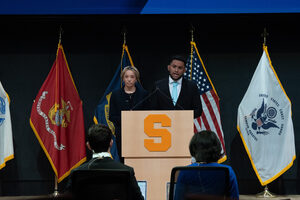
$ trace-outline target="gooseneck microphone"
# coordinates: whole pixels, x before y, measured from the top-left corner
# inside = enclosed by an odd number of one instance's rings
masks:
[[[161,92],[160,88],[157,87],[156,89],[157,89],[159,93],[163,95],[163,96],[169,100],[174,104],[174,100],[171,98],[166,94],[162,91]],[[176,103],[175,105],[179,107],[181,110],[185,110],[180,104]],[[174,107],[175,109],[175,106]]]
[[[144,98],[135,105],[133,106],[131,110],[133,110],[138,106],[147,100],[156,93],[156,92],[160,89],[156,87],[156,89],[154,90]]]

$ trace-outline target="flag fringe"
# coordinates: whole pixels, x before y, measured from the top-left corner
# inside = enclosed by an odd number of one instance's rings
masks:
[[[241,138],[244,146],[246,150],[248,156],[250,160],[252,166],[255,172],[255,173],[259,180],[262,186],[264,186],[270,183],[276,179],[289,169],[293,164],[293,163],[296,158],[296,156],[293,156],[293,158],[291,162],[284,168],[279,172],[276,174],[271,178],[265,181],[262,181],[262,180],[255,165],[250,152],[243,136],[240,130],[240,128],[237,124],[237,128]]]
[[[14,154],[10,155],[4,158],[4,162],[0,165],[0,170],[6,166],[6,162],[8,162],[10,160],[14,159]]]
[[[271,68],[281,88],[289,102],[290,102],[291,106],[292,106],[291,102],[284,89],[281,83],[281,81],[280,81],[274,68],[271,61],[267,48],[267,46],[263,45],[263,50],[264,50],[266,54]]]

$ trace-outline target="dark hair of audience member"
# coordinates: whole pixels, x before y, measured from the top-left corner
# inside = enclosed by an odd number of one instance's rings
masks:
[[[206,131],[202,131],[195,134],[194,135],[191,140],[189,146],[190,154],[195,158],[196,162],[204,162],[206,163],[217,162],[221,156],[221,146],[220,142],[215,133],[211,131],[205,130]]]
[[[112,133],[108,126],[101,124],[95,124],[89,128],[87,136],[87,139],[89,143],[91,148],[93,149],[95,153],[103,152],[107,152],[112,138]]]

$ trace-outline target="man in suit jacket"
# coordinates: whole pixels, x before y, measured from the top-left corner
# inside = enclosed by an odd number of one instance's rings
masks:
[[[157,90],[153,96],[153,98],[151,101],[152,109],[157,110],[194,110],[194,118],[201,116],[202,112],[202,106],[199,93],[198,88],[196,84],[190,80],[184,79],[183,76],[186,70],[185,66],[186,62],[182,56],[173,56],[171,59],[169,66],[168,64],[169,77],[165,79],[155,82],[155,90]]]
[[[144,200],[139,187],[136,180],[134,170],[133,168],[113,160],[110,155],[109,151],[113,143],[111,130],[105,125],[100,124],[96,124],[89,128],[87,138],[87,146],[93,153],[93,158],[72,171],[67,188],[72,191],[72,173],[78,170],[101,169],[122,169],[130,171],[130,192],[131,198],[129,199],[136,200]]]

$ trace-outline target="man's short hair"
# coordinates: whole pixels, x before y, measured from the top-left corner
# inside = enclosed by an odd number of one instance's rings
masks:
[[[211,131],[207,130],[203,131],[202,131],[195,134],[194,135],[191,140],[189,146],[190,154],[195,158],[197,162],[205,162],[209,163],[212,162],[216,162],[220,159],[221,155],[221,150],[222,150],[220,142],[215,133]]]
[[[183,62],[185,66],[186,64],[186,57],[182,55],[174,55],[170,58],[170,62],[168,63],[170,63],[174,60],[178,60]]]
[[[89,128],[87,136],[87,139],[90,145],[90,146],[95,153],[103,152],[107,152],[109,148],[110,142],[112,138],[112,133],[109,127],[105,125],[101,124],[94,124]]]

